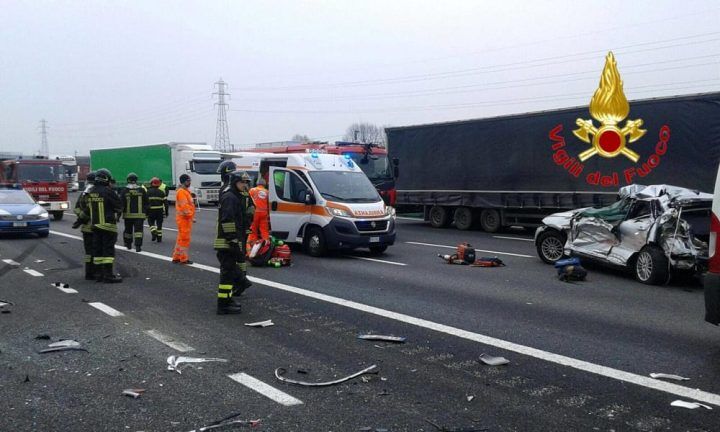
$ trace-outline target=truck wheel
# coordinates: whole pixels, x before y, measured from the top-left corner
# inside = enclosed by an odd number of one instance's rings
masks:
[[[642,283],[650,285],[655,285],[664,283],[667,279],[669,275],[668,270],[668,260],[661,248],[654,246],[645,246],[639,253],[634,261],[635,278]]]
[[[55,221],[59,221],[63,219],[64,213],[61,211],[55,211],[57,212],[52,212],[54,222]]]
[[[471,228],[473,223],[473,213],[471,209],[467,207],[458,207],[454,213],[454,220],[456,228],[460,230],[467,230]]]
[[[374,246],[370,246],[369,249],[371,254],[376,255],[380,255],[384,253],[387,249],[389,247],[386,245],[378,245]]]
[[[325,255],[326,251],[326,244],[325,240],[324,235],[321,229],[317,227],[309,227],[306,233],[305,240],[305,248],[308,254],[315,257],[319,257]]]
[[[450,224],[450,219],[448,209],[444,207],[435,205],[431,208],[429,213],[429,217],[431,224],[434,228],[441,228],[446,227]]]
[[[564,253],[565,237],[563,234],[555,230],[549,230],[540,234],[536,242],[536,247],[538,255],[542,261],[548,264],[553,264],[562,258]]]
[[[480,214],[480,222],[481,228],[485,231],[490,233],[494,233],[500,230],[501,226],[501,218],[500,214],[497,210],[493,209],[483,209]]]

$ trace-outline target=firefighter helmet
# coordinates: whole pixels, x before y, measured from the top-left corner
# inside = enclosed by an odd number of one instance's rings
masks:
[[[90,171],[86,176],[86,182],[91,184],[94,183],[95,179],[96,173],[95,171]]]
[[[161,182],[159,178],[155,177],[153,177],[150,182],[150,185],[154,187],[159,187],[161,184]]]
[[[128,183],[133,183],[138,181],[138,175],[133,172],[132,172],[128,174],[126,179]]]
[[[217,171],[221,176],[222,182],[227,182],[231,173],[237,169],[236,164],[231,160],[226,160],[221,163],[218,167]]]
[[[102,168],[98,170],[97,170],[95,174],[95,182],[101,184],[108,184],[112,178],[112,174],[111,173],[108,169]]]
[[[232,186],[238,182],[242,182],[249,183],[251,179],[247,172],[243,171],[235,171],[229,174],[229,182]]]

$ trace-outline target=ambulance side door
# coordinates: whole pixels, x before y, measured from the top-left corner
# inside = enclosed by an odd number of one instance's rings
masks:
[[[272,235],[278,238],[291,242],[302,241],[299,237],[299,232],[302,226],[310,220],[311,212],[311,206],[305,203],[305,197],[307,193],[313,194],[313,190],[299,175],[288,169],[270,166],[269,187],[270,222]]]

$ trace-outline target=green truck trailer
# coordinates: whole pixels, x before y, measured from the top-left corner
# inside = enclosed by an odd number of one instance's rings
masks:
[[[166,143],[101,149],[91,149],[90,154],[90,164],[93,171],[102,168],[109,169],[117,180],[118,186],[125,186],[127,173],[133,172],[138,175],[139,183],[148,184],[153,177],[159,177],[169,187],[169,200],[174,202],[175,192],[179,177],[183,174],[188,174],[192,181],[192,190],[201,204],[217,203],[220,183],[220,177],[217,173],[217,168],[222,159],[221,154],[204,143],[185,143],[170,142]]]

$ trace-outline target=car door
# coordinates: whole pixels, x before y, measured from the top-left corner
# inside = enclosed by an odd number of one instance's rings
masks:
[[[626,264],[627,260],[646,245],[648,240],[648,235],[654,223],[656,214],[654,202],[649,200],[636,200],[631,206],[625,219],[620,223],[616,229],[619,237],[619,243],[613,247],[610,255],[611,261],[621,264]]]
[[[311,206],[305,203],[306,192],[313,194],[311,187],[296,173],[289,169],[277,167],[270,167],[269,183],[270,201],[270,223],[273,236],[291,242],[301,242],[300,229],[311,219]]]

